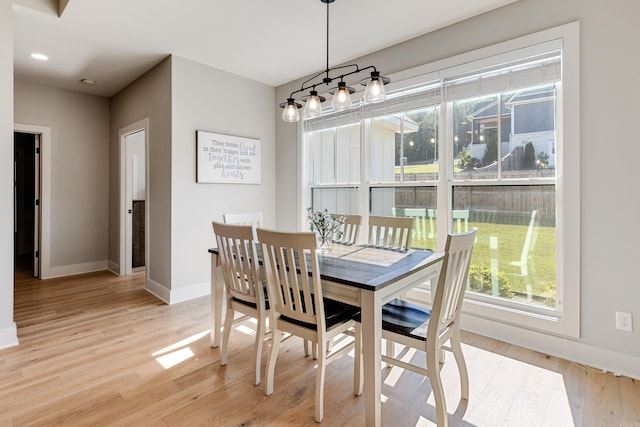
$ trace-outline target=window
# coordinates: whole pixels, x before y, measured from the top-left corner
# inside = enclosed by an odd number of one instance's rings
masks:
[[[447,233],[478,228],[465,305],[466,312],[577,336],[579,330],[579,282],[579,264],[579,242],[567,240],[568,236],[579,236],[579,227],[572,222],[579,213],[579,196],[566,196],[579,192],[578,129],[577,110],[577,25],[569,25],[422,67],[423,77],[418,74],[395,83],[383,103],[359,106],[346,113],[333,112],[322,117],[305,121],[304,138],[309,170],[304,200],[315,209],[326,209],[338,213],[357,213],[363,215],[409,216],[414,218],[413,248],[441,249]]]

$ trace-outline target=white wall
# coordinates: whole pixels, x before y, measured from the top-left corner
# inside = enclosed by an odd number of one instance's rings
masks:
[[[13,107],[13,13],[11,0],[0,0],[0,95],[0,148],[0,200],[4,201],[0,205],[0,349],[18,344],[16,326],[13,319],[14,258],[13,253],[13,203],[5,202],[13,200]]]
[[[108,229],[109,127],[109,115],[108,98],[53,88],[22,80],[15,80],[15,122],[51,128],[50,155],[50,176],[51,200],[45,201],[50,206],[50,254],[49,277],[106,269]]]
[[[581,151],[579,159],[581,172],[581,338],[573,343],[540,333],[524,331],[477,319],[465,324],[472,329],[507,341],[615,370],[619,369],[640,378],[640,275],[636,269],[640,255],[637,239],[626,237],[637,234],[633,216],[624,217],[621,212],[640,212],[640,199],[635,196],[633,185],[640,182],[640,169],[637,164],[640,157],[640,132],[635,122],[640,115],[640,104],[637,99],[637,79],[640,74],[640,56],[636,54],[640,31],[637,20],[640,15],[640,3],[636,0],[618,0],[612,3],[598,0],[521,0],[501,8],[353,61],[364,66],[373,64],[386,75],[577,20],[580,21],[581,95]],[[291,228],[298,215],[296,187],[297,171],[293,168],[277,168],[278,228]],[[276,111],[277,164],[297,164],[298,155],[297,130],[295,124],[283,123]],[[615,310],[633,313],[635,330],[631,333],[615,330]],[[291,91],[300,87],[298,81],[276,88],[276,103],[284,100]]]
[[[216,245],[211,224],[213,220],[222,221],[224,213],[263,211],[265,227],[275,227],[275,134],[273,116],[275,108],[274,88],[181,58],[172,56],[172,150],[171,257],[172,273],[171,284],[171,303],[210,293],[210,258],[207,249]],[[261,140],[261,184],[196,184],[196,130],[214,132],[257,139]]]

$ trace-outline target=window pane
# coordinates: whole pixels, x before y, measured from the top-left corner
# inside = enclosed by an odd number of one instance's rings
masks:
[[[510,161],[503,162],[503,176],[516,178],[529,177],[555,177],[555,86],[543,86],[503,94],[505,108],[510,112],[511,132],[509,140],[509,147],[514,158]]]
[[[430,107],[404,113],[377,118],[372,121],[371,157],[372,161],[372,182],[422,181],[438,180],[437,128],[439,107]]]
[[[336,145],[337,154],[336,158],[337,172],[337,183],[355,183],[359,182],[360,176],[360,124],[342,127],[336,129],[337,134]]]
[[[360,124],[310,132],[313,156],[313,184],[358,183],[360,171]]]
[[[311,193],[312,207],[314,211],[322,211],[325,209],[331,213],[342,214],[358,214],[358,188],[312,188]]]
[[[437,233],[436,208],[437,192],[436,187],[407,187],[385,188],[370,188],[371,215],[405,217],[414,217],[414,224],[412,235],[412,248],[435,249],[437,245],[436,237]]]
[[[542,185],[538,186],[454,186],[454,216],[456,211],[468,211],[469,228],[475,227],[479,230],[472,258],[468,291],[472,294],[483,294],[518,302],[552,308],[556,308],[556,278],[555,185]]]
[[[455,168],[454,169],[454,177],[458,179],[486,179],[498,177],[497,163],[498,153],[498,125],[497,114],[498,96],[489,96],[488,97],[476,98],[453,102],[453,151]]]
[[[370,173],[372,182],[393,182],[396,180],[395,175],[395,166],[397,165],[394,153],[400,149],[396,147],[396,136],[401,130],[402,115],[392,115],[374,119],[371,122],[371,160]]]
[[[313,179],[312,183],[317,184],[330,184],[335,182],[335,154],[334,150],[335,144],[335,129],[329,129],[311,133],[311,140],[313,156]]]
[[[555,176],[555,86],[534,87],[489,96],[458,101],[453,104],[453,151],[455,168],[454,175],[456,179],[481,179],[512,178],[551,177]]]

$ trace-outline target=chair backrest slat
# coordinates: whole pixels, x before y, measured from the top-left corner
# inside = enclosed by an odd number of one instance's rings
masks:
[[[331,215],[336,217],[343,216],[345,221],[342,227],[342,236],[340,237],[334,235],[334,242],[346,244],[356,244],[358,237],[362,219],[362,215],[346,215],[335,214]]]
[[[262,277],[258,261],[257,251],[251,226],[235,225],[230,225],[217,222],[212,222],[216,237],[224,282],[227,292],[235,298],[255,304],[263,304],[264,298],[264,292],[262,284]]]
[[[390,249],[408,250],[411,246],[412,233],[414,217],[397,217],[375,216],[369,216],[369,229],[368,244],[374,246]]]
[[[459,322],[459,318],[467,282],[471,258],[477,230],[475,228],[468,232],[459,234],[449,235],[446,242],[445,253],[436,290],[433,298],[432,315],[428,328],[427,340],[437,339],[437,337],[451,327],[453,322]]]
[[[292,319],[325,328],[324,311],[322,300],[322,292],[316,248],[316,234],[311,232],[293,233],[280,232],[258,228],[257,233],[265,258],[269,297],[272,302],[275,312]]]
[[[223,219],[225,224],[242,225],[248,225],[252,226],[254,235],[254,240],[257,240],[255,229],[263,226],[263,213],[259,211],[258,212],[242,213],[229,213],[223,214]]]

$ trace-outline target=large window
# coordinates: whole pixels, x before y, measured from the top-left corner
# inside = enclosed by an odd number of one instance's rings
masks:
[[[384,103],[360,106],[346,113],[335,113],[307,121],[303,130],[308,169],[305,182],[305,205],[338,213],[357,213],[364,215],[406,216],[415,218],[412,247],[441,250],[447,234],[478,228],[466,297],[468,311],[478,310],[484,316],[505,318],[514,323],[526,323],[535,318],[534,327],[551,330],[545,321],[561,325],[559,330],[577,336],[576,308],[578,301],[566,303],[566,297],[578,295],[579,283],[567,283],[568,271],[575,272],[578,264],[568,251],[572,245],[565,240],[576,229],[566,220],[580,208],[565,195],[576,190],[575,172],[566,167],[578,161],[574,116],[565,120],[566,104],[576,101],[562,93],[566,86],[575,89],[576,81],[564,82],[566,71],[577,68],[575,58],[566,52],[566,42],[559,38],[509,50],[489,49],[498,53],[484,57],[479,52],[453,59],[448,67],[430,70],[428,77],[415,76],[395,84]]]

